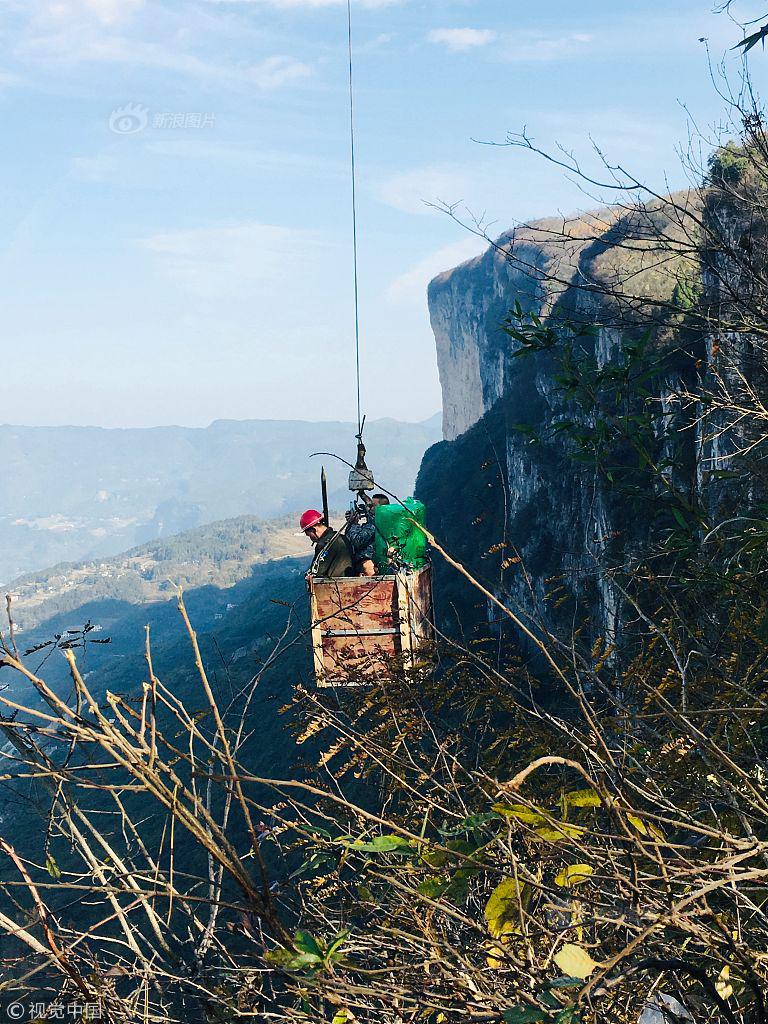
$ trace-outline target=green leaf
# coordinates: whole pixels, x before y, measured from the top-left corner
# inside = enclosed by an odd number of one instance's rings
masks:
[[[673,516],[678,524],[681,528],[687,531],[689,530],[689,526],[687,522],[681,512],[677,508],[673,507],[671,511]]]
[[[470,815],[460,820],[455,826],[439,828],[438,831],[442,836],[449,837],[476,831],[481,830],[490,823],[496,820],[497,816],[492,813],[487,812]]]
[[[569,792],[563,798],[566,806],[577,807],[597,807],[601,805],[601,799],[597,792],[591,789],[582,789]]]
[[[299,971],[307,969],[316,969],[322,965],[322,957],[316,954],[303,952],[297,953],[281,948],[267,952],[266,957],[267,961],[288,970]]]
[[[534,833],[536,837],[547,843],[555,843],[570,838],[577,838],[582,835],[586,830],[582,827],[561,822],[553,826],[548,825],[542,827],[536,828]]]
[[[323,949],[318,943],[316,939],[309,933],[303,930],[299,930],[295,933],[294,940],[296,947],[300,952],[307,953],[322,957],[323,953]]]
[[[448,878],[442,876],[434,875],[426,878],[419,883],[417,887],[418,892],[428,898],[435,900],[440,898],[446,891],[450,883]]]
[[[313,953],[301,953],[292,957],[287,966],[291,969],[300,970],[309,967],[319,966],[323,961],[323,957]]]
[[[57,880],[61,878],[61,871],[52,855],[48,854],[46,858],[45,866],[50,876]]]
[[[357,888],[357,895],[361,902],[366,903],[375,903],[376,901],[372,891],[367,886],[360,884]]]
[[[579,1024],[581,1017],[575,1005],[574,1005],[563,1008],[563,1010],[559,1012],[555,1018],[555,1024]]]
[[[502,1019],[506,1024],[536,1024],[547,1019],[547,1014],[540,1009],[533,1007],[518,1006],[504,1012]]]
[[[538,824],[546,821],[547,819],[545,814],[537,809],[532,809],[522,804],[516,804],[496,803],[491,807],[495,812],[504,817],[511,818],[527,824]]]
[[[331,940],[325,955],[325,959],[329,960],[335,956],[340,948],[349,936],[350,932],[348,929],[340,932]]]
[[[530,898],[530,889],[524,884],[520,885],[515,878],[508,877],[503,879],[491,894],[487,902],[484,913],[491,934],[497,938],[507,934],[513,933],[518,930],[522,913]]]
[[[347,839],[337,840],[348,846],[350,850],[362,852],[384,853],[395,852],[410,852],[412,845],[411,841],[396,835],[375,836],[371,841],[355,840],[351,842]]]

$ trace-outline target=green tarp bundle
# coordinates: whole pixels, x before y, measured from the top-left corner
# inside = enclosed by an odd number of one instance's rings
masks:
[[[407,498],[401,503],[384,505],[376,507],[375,516],[376,529],[375,542],[375,561],[381,572],[387,567],[402,565],[415,569],[423,567],[426,561],[427,551],[427,543],[423,532],[414,523],[425,525],[425,506],[415,498]]]

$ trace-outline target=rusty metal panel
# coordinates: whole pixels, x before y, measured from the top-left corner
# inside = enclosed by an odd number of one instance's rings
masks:
[[[375,578],[347,577],[313,582],[317,619],[324,630],[357,630],[361,632],[397,628],[394,600],[394,577]]]
[[[310,581],[313,642],[316,678],[319,686],[360,684],[371,678],[391,672],[392,659],[402,657],[408,665],[419,646],[432,639],[432,599],[430,566],[415,572],[376,578],[350,577]]]
[[[389,673],[391,669],[391,660],[399,655],[399,634],[391,633],[387,635],[333,637],[323,636],[323,664],[326,677],[338,682],[352,684]]]

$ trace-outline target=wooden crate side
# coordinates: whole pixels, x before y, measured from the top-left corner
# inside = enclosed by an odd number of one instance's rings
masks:
[[[319,621],[323,630],[366,631],[397,628],[396,609],[394,599],[394,580],[389,578],[369,579],[356,577],[314,582],[313,589],[316,599],[316,607],[313,622]]]
[[[432,581],[431,568],[428,564],[414,575],[411,587],[411,629],[417,646],[434,639],[433,612]]]
[[[311,636],[313,651],[313,659],[315,679],[318,686],[328,685],[325,679],[325,672],[323,652],[322,631],[318,618],[316,591],[311,580],[309,590],[310,596]]]
[[[351,685],[388,673],[391,659],[398,654],[398,638],[396,633],[382,636],[323,636],[323,663],[325,684],[331,683]]]
[[[412,664],[418,648],[433,637],[431,569],[427,566],[418,571],[390,577],[315,580],[310,583],[313,645],[317,686],[359,685],[376,676],[389,674],[393,658],[401,658],[405,666]]]
[[[398,609],[398,625],[400,644],[404,664],[406,668],[412,664],[414,649],[414,639],[411,626],[412,619],[411,600],[410,590],[411,586],[411,574],[405,573],[398,573],[396,585]]]

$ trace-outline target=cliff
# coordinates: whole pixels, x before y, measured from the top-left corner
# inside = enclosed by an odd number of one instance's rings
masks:
[[[514,305],[540,318],[543,327],[565,322],[589,325],[589,333],[578,339],[584,358],[600,370],[620,362],[628,344],[649,332],[651,349],[659,349],[686,328],[680,284],[700,277],[694,235],[701,196],[683,192],[644,206],[605,209],[574,218],[541,220],[502,235],[485,254],[433,279],[427,294],[443,393],[443,442],[426,453],[416,491],[429,507],[431,526],[456,554],[501,596],[528,615],[539,614],[551,624],[572,619],[576,608],[591,618],[590,631],[615,638],[621,604],[605,570],[647,545],[654,516],[628,516],[624,500],[586,460],[580,462],[561,427],[566,423],[594,427],[594,415],[570,398],[554,355],[545,349],[520,358],[520,345],[505,328]],[[704,487],[703,461],[708,454],[692,414],[673,399],[684,386],[692,386],[696,353],[706,355],[704,338],[687,338],[687,352],[667,361],[665,373],[649,382],[647,405],[656,411],[658,460],[674,463],[667,476],[687,495]],[[458,608],[460,621],[496,619],[494,610],[470,597],[450,574],[438,569],[438,593],[446,626]]]
[[[685,213],[695,214],[698,196],[694,193],[676,193],[666,202],[658,201],[635,210],[609,207],[576,217],[542,219],[503,234],[482,255],[436,277],[429,285],[428,300],[443,398],[443,437],[451,441],[464,432],[514,386],[520,365],[513,358],[515,347],[502,327],[515,303],[545,319],[561,316],[577,316],[598,325],[597,350],[603,363],[615,353],[622,331],[647,321],[641,306],[644,299],[671,301],[680,277],[689,227],[684,220]],[[610,296],[619,287],[621,302]],[[547,381],[538,381],[539,390],[547,390]]]

